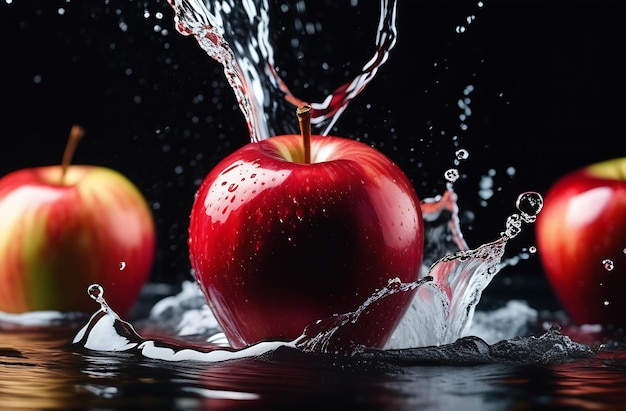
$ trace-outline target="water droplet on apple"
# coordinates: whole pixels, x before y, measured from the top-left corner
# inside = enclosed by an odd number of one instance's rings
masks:
[[[296,217],[299,219],[297,220],[303,221],[304,217],[304,212],[301,208],[297,208],[296,211]]]
[[[228,186],[228,191],[230,192],[234,192],[238,187],[238,184],[234,183],[231,183],[229,187]]]
[[[261,241],[256,241],[255,246],[255,252],[259,252],[263,245],[263,242]]]
[[[119,264],[119,270],[121,271],[125,269],[126,267],[126,263],[125,261],[121,261]]]
[[[614,268],[614,262],[610,259],[604,259],[602,262],[606,271],[612,271]]]

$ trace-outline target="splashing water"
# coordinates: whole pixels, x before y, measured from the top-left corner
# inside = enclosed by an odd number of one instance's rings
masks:
[[[103,288],[96,283],[88,287],[87,294],[99,304],[100,308],[76,335],[72,343],[77,347],[90,350],[134,352],[147,358],[169,361],[184,361],[219,362],[271,353],[279,348],[293,349],[305,352],[326,353],[337,330],[349,323],[355,323],[370,304],[398,293],[418,290],[409,308],[384,351],[357,346],[350,355],[378,359],[389,362],[422,363],[436,360],[440,363],[489,363],[493,362],[528,363],[530,356],[536,357],[533,361],[541,363],[551,363],[592,356],[597,350],[573,342],[553,328],[539,338],[529,337],[500,342],[491,346],[480,338],[466,335],[475,308],[483,291],[499,270],[507,241],[519,233],[522,222],[533,223],[542,205],[541,195],[529,191],[520,195],[516,203],[520,214],[512,214],[507,221],[506,228],[499,239],[472,250],[466,247],[459,230],[455,197],[450,184],[448,191],[438,199],[433,199],[423,204],[430,235],[428,243],[436,243],[439,247],[429,247],[425,257],[425,261],[432,261],[434,255],[444,249],[457,249],[432,263],[429,270],[424,265],[422,278],[412,283],[404,283],[392,278],[387,285],[372,295],[355,311],[336,315],[319,321],[306,327],[301,336],[292,341],[265,341],[240,350],[231,349],[217,325],[202,347],[170,343],[142,338],[131,324],[121,319],[105,302]],[[432,241],[436,232],[438,240],[441,233],[448,241]]]
[[[496,363],[521,364],[555,364],[570,361],[574,358],[589,358],[596,354],[598,350],[575,342],[554,328],[539,337],[521,337],[489,345],[483,340],[477,337],[463,337],[451,344],[401,349],[389,349],[383,350],[357,346],[351,356],[357,359],[364,359],[402,365],[444,364],[461,365],[470,365]],[[75,337],[72,344],[82,349],[101,351],[134,353],[146,358],[165,361],[192,361],[208,363],[214,363],[271,354],[279,349],[287,349],[309,351],[329,336],[336,328],[311,338],[304,335],[291,342],[273,341],[261,342],[240,350],[235,350],[216,343],[209,343],[203,347],[174,344],[157,340],[145,339],[138,334],[130,323],[124,321],[108,307],[103,297],[104,291],[100,285],[94,284],[88,287],[88,293],[101,307]],[[406,291],[406,287],[401,284],[397,284],[376,295],[383,297],[387,292]],[[345,319],[358,315],[358,311],[349,315],[345,315]]]
[[[291,120],[295,107],[306,104],[291,92],[278,73],[270,37],[273,32],[270,28],[270,5],[268,0],[254,1],[227,0],[203,2],[199,0],[168,0],[175,11],[176,28],[181,34],[193,36],[208,55],[223,65],[226,78],[233,90],[247,123],[252,141],[258,141],[274,135],[298,132]],[[375,55],[362,66],[359,73],[351,80],[337,86],[334,91],[319,102],[305,102],[312,107],[311,124],[314,133],[327,134],[351,100],[355,98],[375,76],[378,70],[386,61],[396,42],[396,0],[380,0],[380,13],[375,39]],[[316,26],[300,22],[307,6],[301,0],[292,6],[282,5],[280,13],[294,13],[294,19],[306,28],[307,33],[315,34]]]
[[[340,313],[311,324],[293,341],[267,341],[239,350],[230,349],[219,329],[209,336],[206,347],[186,346],[145,339],[136,332],[132,325],[122,320],[105,302],[102,287],[96,284],[89,287],[88,294],[101,306],[74,338],[75,346],[92,350],[111,351],[132,351],[149,358],[173,361],[190,360],[213,362],[258,355],[273,351],[281,347],[309,352],[326,353],[337,331],[346,325],[358,323],[359,317],[369,305],[402,292],[416,291],[411,304],[384,350],[356,347],[351,355],[377,358],[384,361],[408,363],[443,357],[453,363],[481,363],[499,361],[529,363],[530,351],[541,354],[538,362],[557,362],[571,357],[593,355],[592,349],[576,344],[553,329],[537,340],[532,338],[490,346],[479,338],[466,335],[483,291],[503,266],[503,258],[507,242],[519,234],[524,223],[533,223],[543,204],[542,196],[533,192],[522,193],[515,204],[519,213],[511,214],[499,239],[474,249],[469,249],[460,230],[457,204],[453,184],[459,177],[458,169],[452,167],[443,174],[448,183],[443,195],[422,201],[425,230],[425,251],[419,280],[413,283],[403,283],[393,278],[352,312]],[[204,3],[200,0],[169,0],[175,12],[176,29],[182,34],[193,36],[209,56],[223,65],[225,75],[234,92],[249,129],[251,141],[255,142],[278,134],[296,132],[293,122],[282,122],[277,119],[291,119],[294,108],[306,103],[290,91],[276,66],[271,37],[270,13],[288,13],[302,28],[305,35],[317,33],[321,29],[316,25],[308,25],[302,16],[309,5],[300,0],[292,6],[282,5],[278,11],[272,10],[268,0],[253,1],[217,0]],[[396,43],[396,0],[380,0],[374,55],[353,78],[340,84],[319,102],[307,102],[312,108],[311,124],[317,134],[327,134],[352,99],[356,97],[373,78]],[[457,150],[455,164],[469,157],[467,150]],[[556,351],[548,347],[560,347]]]
[[[349,354],[353,357],[404,365],[433,363],[458,365],[466,364],[508,363],[519,364],[553,364],[596,355],[597,349],[576,343],[553,327],[540,337],[519,337],[490,345],[478,337],[465,335],[482,292],[499,270],[507,241],[519,233],[522,222],[533,222],[542,205],[541,195],[527,191],[519,196],[517,203],[520,214],[512,214],[500,239],[473,250],[464,248],[437,260],[421,279],[413,283],[404,283],[392,278],[387,286],[374,293],[355,311],[333,316],[306,327],[301,336],[292,341],[264,341],[240,350],[230,348],[219,330],[208,338],[205,346],[189,346],[142,338],[131,324],[121,319],[105,302],[103,288],[97,284],[90,285],[87,291],[90,297],[100,304],[100,308],[74,337],[73,344],[77,347],[88,350],[133,352],[147,358],[168,361],[195,361],[211,363],[269,354],[280,348],[330,354],[326,350],[337,330],[349,323],[355,323],[370,304],[398,293],[417,290],[410,308],[400,323],[387,347],[383,350],[358,346]],[[439,224],[431,225],[430,233],[446,232],[445,238],[450,240],[442,246],[464,245],[457,223],[455,196],[450,186],[446,194],[439,199],[424,203],[426,220],[431,222],[439,220]],[[430,248],[427,259],[441,248]],[[440,218],[447,213],[449,218]]]

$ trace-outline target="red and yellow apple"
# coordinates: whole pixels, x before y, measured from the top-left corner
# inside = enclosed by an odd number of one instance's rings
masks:
[[[231,345],[240,348],[265,340],[292,340],[300,336],[306,327],[333,315],[355,311],[378,289],[385,287],[390,279],[397,278],[406,283],[417,280],[423,252],[424,230],[419,200],[410,181],[398,166],[380,152],[365,144],[348,138],[313,135],[304,131],[301,135],[282,135],[247,144],[224,159],[206,175],[197,193],[190,216],[188,241],[191,265],[201,289]],[[373,347],[383,347],[410,303],[413,293],[405,292],[370,305],[355,326],[340,329],[329,349],[339,351],[360,344]]]
[[[98,282],[106,291],[108,303],[120,314],[125,315],[135,303],[142,287],[150,275],[155,253],[155,228],[151,211],[146,201],[136,186],[127,178],[115,170],[91,165],[67,165],[65,157],[63,165],[45,166],[17,170],[0,178],[0,311],[11,313],[47,310],[67,312],[93,312],[93,301],[83,297],[88,285]]]
[[[543,208],[536,221],[536,238],[540,259],[546,275],[557,297],[573,322],[577,324],[603,324],[626,325],[626,299],[623,291],[626,286],[626,156],[594,164],[570,172],[560,177],[550,188],[545,196]]]

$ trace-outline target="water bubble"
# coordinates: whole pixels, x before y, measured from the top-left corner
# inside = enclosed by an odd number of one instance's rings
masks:
[[[537,248],[534,246],[530,246],[528,250],[531,254],[533,254],[537,252]]]
[[[539,193],[535,192],[524,192],[517,197],[516,203],[516,207],[522,214],[522,216],[526,222],[534,222],[537,216],[541,210],[543,206],[543,198]]]
[[[444,176],[446,180],[452,183],[453,183],[458,180],[459,176],[460,176],[458,170],[454,168],[452,168],[445,171]]]
[[[455,155],[458,160],[464,160],[468,158],[469,156],[469,152],[465,149],[460,149],[455,152]]]
[[[606,271],[612,271],[614,268],[614,262],[610,259],[604,259],[602,262],[603,265]]]

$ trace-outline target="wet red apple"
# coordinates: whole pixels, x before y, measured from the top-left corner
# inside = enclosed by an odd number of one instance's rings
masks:
[[[135,303],[143,285],[149,277],[155,252],[155,230],[152,214],[146,201],[136,186],[126,177],[112,169],[90,165],[68,165],[76,142],[84,132],[78,127],[74,127],[63,164],[22,169],[10,173],[0,178],[0,311],[11,313],[49,310],[65,312],[93,312],[93,303],[82,297],[86,288],[93,283],[99,283],[106,289],[108,301],[118,313],[125,315]]]
[[[626,157],[604,161],[576,170],[564,175],[554,183],[545,196],[543,208],[536,221],[536,237],[540,259],[548,279],[561,303],[573,322],[577,324],[607,324],[626,325],[626,300],[624,294],[626,280]]]
[[[188,244],[191,264],[200,287],[231,345],[240,348],[265,340],[293,340],[302,334],[305,327],[333,315],[355,311],[378,289],[385,287],[390,279],[412,282],[417,280],[423,252],[423,223],[419,200],[410,181],[398,166],[380,152],[365,144],[348,138],[311,135],[307,107],[299,109],[302,135],[282,135],[247,144],[224,159],[206,176],[197,193],[190,216]],[[373,347],[383,347],[410,303],[413,293],[405,292],[395,298],[386,298],[368,307],[355,326],[340,330],[331,346],[332,350],[345,350],[357,344]]]

